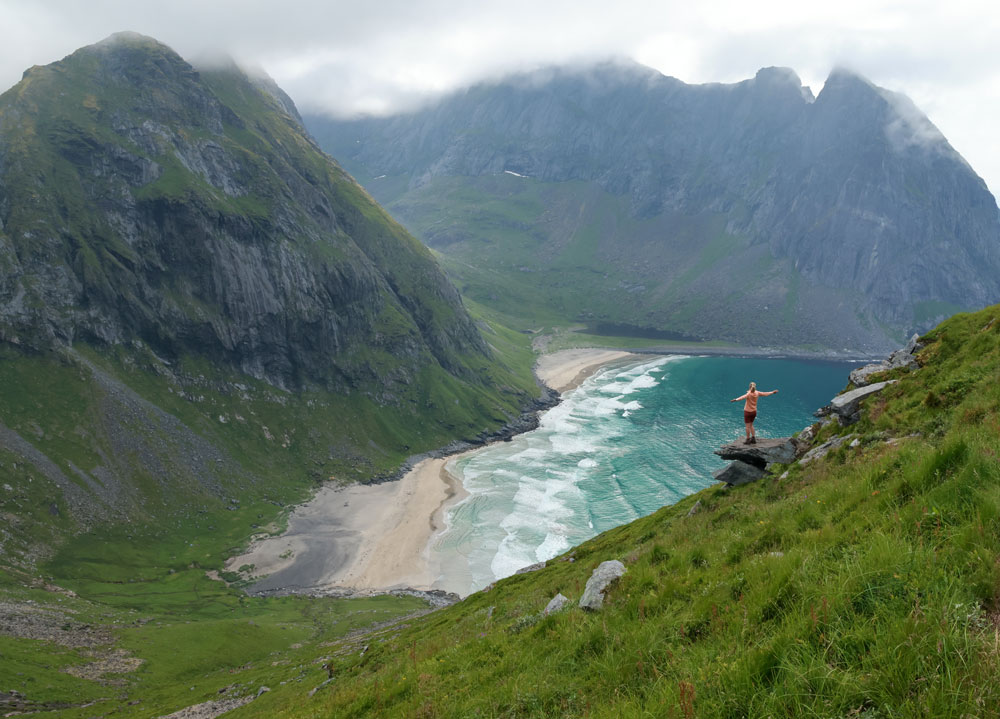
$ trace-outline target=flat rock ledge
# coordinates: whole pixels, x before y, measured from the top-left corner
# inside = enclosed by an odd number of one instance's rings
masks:
[[[742,440],[726,444],[713,452],[724,459],[731,460],[729,465],[713,473],[713,478],[730,486],[736,486],[759,480],[767,474],[767,468],[770,463],[789,464],[805,451],[808,446],[807,442],[791,437],[769,439],[759,438],[755,444],[745,444]]]
[[[746,445],[742,440],[726,444],[713,452],[726,460],[737,460],[755,467],[761,470],[765,469],[767,464],[775,463],[786,464],[794,460],[799,453],[800,443],[795,438],[789,437],[769,439],[758,438],[757,443]]]
[[[872,384],[841,394],[831,400],[830,406],[830,412],[836,415],[843,427],[852,424],[860,418],[860,403],[867,397],[880,392],[890,385],[895,383],[899,380],[889,380]]]

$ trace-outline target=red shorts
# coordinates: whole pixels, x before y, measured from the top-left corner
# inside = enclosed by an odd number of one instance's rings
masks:
[[[745,424],[749,424],[753,422],[757,415],[756,411],[750,412],[744,410],[744,420]]]

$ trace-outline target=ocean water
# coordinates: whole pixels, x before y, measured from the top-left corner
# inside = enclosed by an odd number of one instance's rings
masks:
[[[430,560],[439,568],[438,587],[466,595],[525,566],[552,558],[601,532],[643,516],[713,484],[711,473],[725,464],[712,450],[745,434],[742,419],[743,402],[728,402],[746,391],[749,381],[756,381],[760,390],[780,389],[779,394],[759,399],[756,429],[759,436],[772,437],[792,435],[814,421],[812,411],[824,405],[846,385],[851,365],[845,363],[753,358],[669,356],[603,368],[542,416],[539,429],[451,461],[447,467],[460,479],[469,495],[446,513],[445,526],[429,547]]]

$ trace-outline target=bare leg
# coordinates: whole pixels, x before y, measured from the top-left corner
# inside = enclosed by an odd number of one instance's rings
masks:
[[[749,440],[751,438],[751,434],[753,429],[752,426],[752,422],[748,423],[745,423],[746,435],[746,440]]]
[[[747,426],[747,428],[750,434],[751,439],[754,441],[756,440],[755,430],[753,425],[753,421],[751,421]]]

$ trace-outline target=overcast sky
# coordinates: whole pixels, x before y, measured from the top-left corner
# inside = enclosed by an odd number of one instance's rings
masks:
[[[816,94],[833,66],[854,68],[877,85],[908,94],[995,192],[1000,191],[1000,144],[995,137],[1000,121],[1000,55],[994,48],[1000,33],[1000,6],[986,0],[913,1],[843,0],[819,4],[792,0],[657,0],[496,0],[489,2],[442,0],[187,0],[0,0],[0,89],[14,85],[28,66],[49,63],[122,29],[154,36],[189,59],[205,53],[228,53],[242,63],[262,66],[304,110],[388,112],[478,80],[550,63],[626,56],[689,83],[738,81],[752,77],[761,66],[791,66]]]

